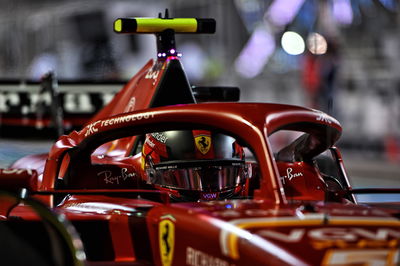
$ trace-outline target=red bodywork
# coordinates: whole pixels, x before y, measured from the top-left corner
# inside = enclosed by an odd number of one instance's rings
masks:
[[[178,57],[167,57],[150,62],[117,94],[115,98],[80,131],[59,138],[43,161],[44,155],[32,156],[17,161],[11,168],[23,168],[27,165],[33,166],[34,182],[26,176],[27,172],[7,171],[1,178],[10,183],[10,175],[15,179],[24,174],[22,181],[14,183],[14,189],[24,187],[30,190],[31,195],[59,214],[63,214],[74,225],[82,240],[86,256],[85,264],[94,265],[371,265],[396,265],[399,261],[400,229],[399,213],[392,208],[387,209],[357,204],[353,196],[345,196],[345,191],[351,189],[338,149],[333,146],[341,135],[341,127],[338,121],[322,112],[302,107],[279,104],[255,103],[208,103],[196,104],[185,76]],[[249,196],[244,199],[179,203],[170,201],[167,191],[158,191],[143,184],[140,154],[134,153],[139,137],[147,132],[171,130],[177,128],[201,128],[226,132],[239,139],[250,148],[255,158],[253,165],[255,184],[247,184]],[[325,184],[322,176],[312,164],[299,160],[290,161],[281,160],[273,153],[269,137],[279,130],[294,130],[307,133],[294,148],[310,159],[327,150],[332,151],[342,178],[343,191],[335,193],[340,198],[332,202],[325,199]],[[38,219],[26,205],[18,205],[9,213],[1,209],[0,217],[5,220],[12,216],[27,220]],[[180,76],[179,89],[167,92],[176,76]],[[67,186],[57,186],[58,182],[68,180]],[[161,101],[169,93],[172,100]],[[180,90],[190,96],[179,97]],[[320,191],[309,190],[315,187]],[[64,200],[58,200],[60,194]],[[312,181],[307,176],[315,177]]]

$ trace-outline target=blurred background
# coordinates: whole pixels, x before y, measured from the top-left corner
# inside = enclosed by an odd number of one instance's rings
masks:
[[[172,17],[183,17],[216,18],[218,31],[213,35],[191,35],[177,36],[177,50],[183,54],[182,60],[192,86],[213,85],[238,86],[241,90],[241,101],[274,102],[300,105],[322,110],[336,117],[343,126],[343,136],[338,145],[343,152],[354,186],[391,186],[400,184],[400,9],[398,0],[199,0],[195,1],[175,0],[62,0],[0,0],[0,125],[17,120],[6,120],[13,112],[21,117],[38,116],[37,104],[40,90],[40,79],[51,70],[60,82],[59,89],[64,92],[62,107],[69,112],[92,113],[96,111],[94,101],[101,105],[106,104],[115,92],[151,58],[156,56],[155,37],[151,35],[118,35],[112,32],[113,21],[120,16],[155,17],[167,7]],[[16,138],[19,133],[27,131],[18,127],[8,131],[1,126],[1,140],[0,160],[2,168],[17,157],[31,153],[46,152],[52,142],[42,136],[29,140]],[[91,85],[84,94],[78,87],[70,85],[77,81]],[[43,125],[35,124],[36,129],[42,129]],[[49,99],[43,101],[48,104]]]

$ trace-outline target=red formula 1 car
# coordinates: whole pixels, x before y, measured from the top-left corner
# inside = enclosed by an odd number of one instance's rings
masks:
[[[278,104],[225,102],[197,103],[180,62],[180,56],[175,47],[174,35],[178,33],[214,33],[216,21],[209,19],[172,19],[166,18],[123,18],[115,21],[114,30],[118,33],[151,33],[156,35],[158,47],[157,60],[148,62],[126,85],[105,108],[98,113],[82,130],[60,137],[48,154],[27,156],[14,163],[11,168],[2,170],[0,177],[0,185],[3,190],[23,193],[18,194],[0,193],[0,231],[9,232],[8,242],[3,241],[1,258],[16,259],[22,252],[49,265],[239,265],[397,265],[399,261],[400,231],[400,215],[398,203],[372,206],[358,203],[350,186],[339,150],[334,146],[341,134],[341,127],[338,121],[324,113],[302,107]],[[221,97],[228,91],[223,88],[206,88],[203,94],[213,98]],[[368,191],[369,192],[400,192],[394,189]],[[15,248],[11,240],[19,240],[21,248]],[[51,210],[58,219],[51,219],[46,210]],[[56,246],[55,235],[64,240]]]

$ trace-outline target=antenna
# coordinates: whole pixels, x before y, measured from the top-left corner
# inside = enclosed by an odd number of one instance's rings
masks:
[[[156,34],[157,46],[157,53],[159,58],[165,58],[169,56],[175,56],[177,55],[176,48],[175,35],[175,31],[172,29],[165,29],[165,30],[161,32]],[[161,11],[159,14],[159,18],[165,19],[170,19],[169,15],[169,11],[167,7],[164,14],[164,18],[161,17]]]
[[[176,51],[175,34],[183,34],[187,33],[202,34],[214,33],[216,29],[216,23],[214,19],[203,18],[174,18],[170,17],[168,9],[165,9],[164,18],[161,12],[158,13],[158,18],[118,18],[114,23],[114,31],[117,33],[126,33],[130,34],[134,33],[145,34],[156,34],[157,49],[158,57],[161,59],[171,56],[178,56]]]

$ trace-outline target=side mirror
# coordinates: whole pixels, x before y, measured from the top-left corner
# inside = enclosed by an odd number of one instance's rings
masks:
[[[0,169],[0,190],[15,192],[19,192],[23,187],[29,191],[37,191],[38,187],[38,174],[36,170],[30,169],[16,169],[10,168],[12,169]]]

